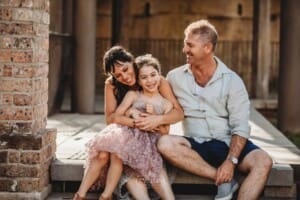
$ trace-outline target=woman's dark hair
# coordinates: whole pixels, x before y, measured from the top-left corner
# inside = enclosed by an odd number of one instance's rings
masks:
[[[118,106],[120,104],[128,90],[132,89],[132,86],[130,86],[123,84],[116,80],[114,76],[111,75],[114,71],[114,66],[115,64],[119,64],[121,62],[129,62],[133,64],[135,75],[137,75],[137,68],[134,62],[134,56],[124,48],[121,46],[113,46],[104,54],[103,61],[103,65],[104,73],[110,77],[112,78],[112,83],[115,87],[114,90],[114,94],[116,98]]]

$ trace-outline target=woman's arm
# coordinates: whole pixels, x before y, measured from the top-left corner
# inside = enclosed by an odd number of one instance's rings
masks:
[[[136,121],[136,127],[146,130],[152,130],[161,125],[166,124],[170,124],[175,123],[183,119],[184,118],[184,114],[182,109],[173,93],[173,92],[170,85],[167,80],[163,77],[161,77],[161,81],[159,89],[161,95],[173,104],[173,109],[169,112],[167,114],[161,115],[152,115],[142,114],[143,117],[138,118]]]
[[[130,127],[134,127],[135,126],[134,121],[133,119],[125,116],[121,116],[116,114],[115,112],[117,108],[117,101],[114,94],[114,87],[111,82],[111,80],[107,80],[105,83],[104,100],[105,119],[107,124],[116,123],[123,125],[125,125]]]

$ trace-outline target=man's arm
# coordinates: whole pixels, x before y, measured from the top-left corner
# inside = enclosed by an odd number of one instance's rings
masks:
[[[249,119],[250,105],[248,94],[242,80],[238,76],[234,76],[231,80],[227,104],[227,108],[229,113],[229,124],[231,128],[231,132],[232,136],[230,144],[227,158],[217,170],[217,175],[215,183],[218,185],[224,182],[229,182],[232,178],[234,173],[235,163],[238,159],[250,135]]]

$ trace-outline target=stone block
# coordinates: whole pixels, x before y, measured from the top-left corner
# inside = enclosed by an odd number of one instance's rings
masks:
[[[287,198],[295,199],[297,194],[296,186],[294,183],[294,185],[287,187],[280,186],[274,187],[266,187],[264,191],[264,196],[267,197],[282,199]]]

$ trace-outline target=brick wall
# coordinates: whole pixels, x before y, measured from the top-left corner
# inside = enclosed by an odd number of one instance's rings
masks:
[[[52,130],[46,129],[47,113],[48,87],[48,67],[49,29],[49,0],[1,0],[0,3],[0,199],[44,199],[49,189],[49,167],[55,152],[55,147],[56,130]]]

